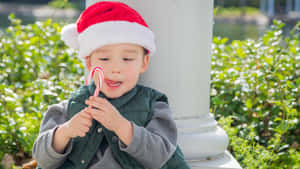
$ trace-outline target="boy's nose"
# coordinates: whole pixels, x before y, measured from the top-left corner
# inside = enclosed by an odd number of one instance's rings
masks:
[[[115,74],[115,73],[119,74],[120,73],[120,69],[118,68],[113,68],[112,73]]]
[[[121,71],[121,67],[122,67],[121,63],[117,62],[114,62],[112,66],[112,68],[111,72],[114,73],[120,73]]]

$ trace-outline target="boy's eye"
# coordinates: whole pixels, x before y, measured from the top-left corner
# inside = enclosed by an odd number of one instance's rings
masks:
[[[103,60],[104,61],[108,60],[108,58],[99,58],[99,60]]]
[[[108,58],[99,58],[99,60],[104,61],[106,61],[110,59]],[[133,58],[122,58],[126,61],[130,61],[134,59]]]
[[[131,58],[124,58],[125,61],[130,61],[134,59]]]

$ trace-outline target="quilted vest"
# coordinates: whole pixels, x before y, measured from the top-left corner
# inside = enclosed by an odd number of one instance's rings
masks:
[[[113,132],[108,130],[100,123],[93,119],[89,132],[83,137],[77,137],[72,139],[73,147],[71,152],[63,164],[59,169],[85,169],[96,153],[99,149],[100,144],[105,136],[108,143],[117,162],[121,165],[123,169],[144,169],[144,167],[126,152],[120,150],[119,148],[117,135]],[[153,112],[153,106],[156,101],[162,101],[168,103],[167,96],[153,89],[140,85],[136,85],[134,88],[122,96],[116,99],[107,98],[101,91],[98,96],[106,99],[114,106],[118,109],[122,116],[140,126],[146,126],[152,118]],[[86,107],[85,100],[89,98],[93,93],[95,89],[94,83],[82,86],[79,90],[74,93],[69,101],[68,108],[68,117],[71,118],[76,114]],[[176,150],[170,159],[163,165],[161,169],[187,169],[189,168],[179,147],[177,146]]]

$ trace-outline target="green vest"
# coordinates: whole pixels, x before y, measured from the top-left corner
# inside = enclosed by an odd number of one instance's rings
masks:
[[[90,128],[85,137],[77,137],[73,139],[73,147],[71,152],[64,163],[59,169],[85,169],[96,153],[99,149],[100,144],[105,136],[114,156],[116,161],[120,164],[123,169],[144,169],[143,166],[126,152],[120,150],[119,148],[117,135],[113,132],[107,129],[94,119]],[[168,103],[167,96],[153,89],[140,85],[136,85],[134,88],[119,98],[113,99],[107,98],[101,91],[99,96],[106,99],[114,106],[118,109],[122,116],[140,126],[146,126],[151,120],[153,113],[153,106],[156,101],[162,101]],[[76,114],[86,107],[85,100],[89,98],[93,93],[95,89],[94,82],[89,85],[82,86],[78,91],[74,93],[69,101],[68,108],[68,117],[71,118]],[[161,169],[187,169],[189,168],[179,147],[177,145],[176,151],[169,160],[165,163]]]

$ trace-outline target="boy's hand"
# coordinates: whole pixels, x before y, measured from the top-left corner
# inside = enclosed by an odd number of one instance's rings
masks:
[[[92,116],[87,112],[87,108],[85,108],[71,118],[70,120],[63,124],[63,125],[65,128],[66,134],[69,138],[73,138],[78,136],[83,137],[85,136],[92,124]]]
[[[85,103],[94,108],[88,108],[87,110],[91,115],[92,117],[103,125],[108,129],[112,131],[116,131],[120,126],[120,124],[119,122],[125,119],[119,112],[110,102],[105,99],[99,97],[91,96]]]

